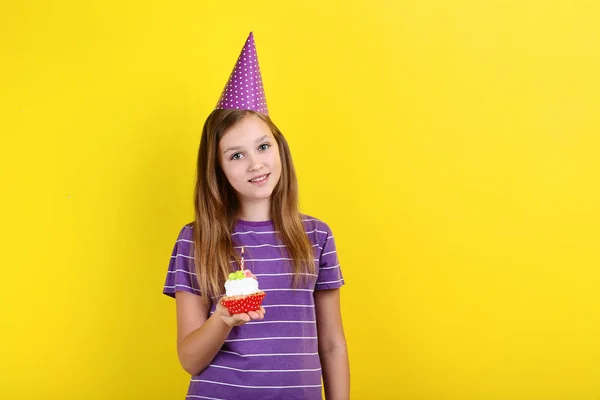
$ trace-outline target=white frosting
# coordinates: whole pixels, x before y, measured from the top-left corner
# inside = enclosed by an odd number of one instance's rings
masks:
[[[226,296],[232,296],[247,295],[255,293],[259,291],[258,285],[258,281],[253,278],[244,278],[239,280],[228,280],[225,282]]]

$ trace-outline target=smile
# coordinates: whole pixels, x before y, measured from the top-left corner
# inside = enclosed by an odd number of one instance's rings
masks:
[[[270,175],[270,173],[258,177],[250,180],[248,182],[255,184],[261,184],[267,181]]]

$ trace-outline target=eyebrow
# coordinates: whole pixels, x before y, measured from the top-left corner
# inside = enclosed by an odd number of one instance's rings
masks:
[[[226,153],[230,151],[237,150],[241,149],[241,146],[234,146],[226,149],[223,153]],[[255,140],[255,144],[256,143],[260,142],[269,137],[269,135],[265,135]]]

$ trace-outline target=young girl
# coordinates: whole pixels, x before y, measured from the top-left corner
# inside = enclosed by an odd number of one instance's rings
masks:
[[[253,37],[251,32],[216,108],[208,117],[203,128],[198,157],[195,196],[195,220],[181,229],[172,254],[163,293],[176,298],[177,324],[177,351],[181,365],[191,376],[187,399],[321,399],[323,377],[326,399],[349,399],[349,364],[341,317],[339,288],[344,284],[332,232],[324,222],[299,212],[297,182],[288,144],[268,115]],[[238,268],[243,246],[245,266],[253,272],[266,296],[259,311],[231,315],[220,301],[228,274]]]

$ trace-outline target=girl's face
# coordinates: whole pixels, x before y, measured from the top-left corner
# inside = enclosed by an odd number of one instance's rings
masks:
[[[257,116],[251,115],[245,117],[235,125],[226,131],[219,143],[219,158],[221,167],[231,185],[236,191],[240,202],[258,200],[269,199],[281,176],[281,163],[277,143],[268,125]]]

